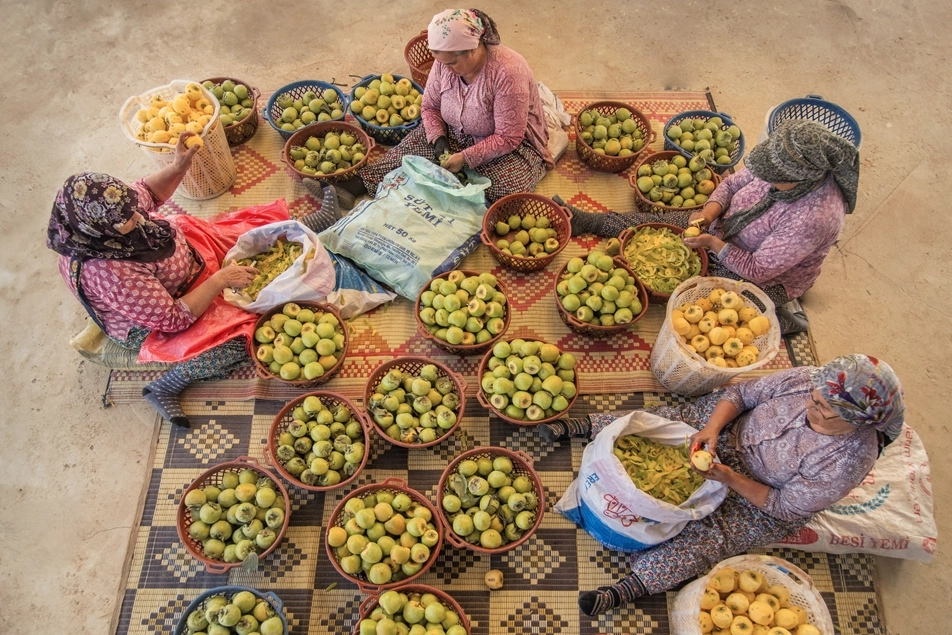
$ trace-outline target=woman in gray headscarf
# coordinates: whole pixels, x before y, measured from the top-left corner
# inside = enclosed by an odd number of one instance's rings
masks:
[[[817,123],[792,119],[779,125],[767,140],[757,145],[745,158],[745,168],[723,180],[700,212],[669,212],[662,214],[595,214],[573,209],[573,235],[592,233],[602,236],[616,236],[624,229],[645,222],[665,222],[685,227],[693,220],[707,227],[707,233],[684,241],[691,247],[708,249],[712,254],[709,275],[748,280],[760,286],[778,306],[802,295],[817,280],[822,263],[843,227],[845,214],[851,213],[855,207],[859,172],[859,154],[854,146]]]

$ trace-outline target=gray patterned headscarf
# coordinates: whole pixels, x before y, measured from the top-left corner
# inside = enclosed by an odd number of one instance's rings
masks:
[[[772,186],[765,197],[747,209],[741,210],[725,219],[723,224],[725,240],[735,235],[769,210],[775,201],[793,202],[808,194],[821,184],[831,173],[847,204],[847,213],[852,213],[855,207],[858,187],[859,167],[858,150],[848,141],[834,134],[820,124],[804,120],[789,120],[780,124],[766,140],[754,147],[745,159],[745,165],[754,177],[773,183],[798,183],[792,190],[781,191]]]

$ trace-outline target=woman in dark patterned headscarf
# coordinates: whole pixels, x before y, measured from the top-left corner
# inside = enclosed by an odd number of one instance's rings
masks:
[[[672,211],[661,214],[592,214],[573,208],[573,235],[592,233],[602,236],[616,236],[625,228],[646,222],[666,222],[685,227],[693,221],[709,227],[709,232],[684,241],[692,247],[708,249],[713,255],[708,275],[748,280],[762,288],[778,307],[808,290],[819,276],[822,263],[841,231],[847,214],[855,209],[859,174],[859,156],[855,147],[817,123],[793,119],[778,126],[768,139],[754,147],[745,159],[745,168],[723,180],[699,213]],[[790,324],[785,332],[795,332],[797,324]]]
[[[81,173],[68,178],[58,194],[48,224],[47,246],[60,255],[60,271],[71,290],[100,328],[118,345],[137,351],[151,332],[180,333],[195,323],[218,299],[225,288],[245,288],[255,276],[255,268],[234,266],[218,267],[218,262],[206,263],[197,250],[188,243],[178,218],[165,219],[157,210],[172,195],[188,171],[198,147],[187,149],[184,142],[192,133],[182,134],[171,165],[130,185],[101,173]],[[178,426],[190,425],[179,403],[179,393],[193,381],[223,378],[248,359],[244,335],[224,342],[174,366],[169,372],[143,389],[143,396],[163,417]],[[317,232],[338,218],[336,191],[329,186],[325,191],[321,210],[300,220]],[[256,225],[286,219],[286,213],[283,218],[255,217]]]

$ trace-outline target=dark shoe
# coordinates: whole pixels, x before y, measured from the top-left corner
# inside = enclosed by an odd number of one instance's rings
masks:
[[[563,419],[550,423],[539,424],[537,427],[537,434],[543,439],[552,442],[562,441],[571,438],[589,438],[591,434],[591,423],[589,418],[586,416],[581,418],[571,418]]]
[[[781,334],[785,336],[794,334],[806,331],[809,327],[809,322],[806,314],[802,311],[792,311],[785,307],[780,307],[776,309],[776,315],[781,328]]]
[[[586,615],[593,617],[606,612],[614,608],[620,604],[616,594],[612,592],[610,587],[599,587],[598,590],[581,592],[578,596],[578,605],[581,611]]]

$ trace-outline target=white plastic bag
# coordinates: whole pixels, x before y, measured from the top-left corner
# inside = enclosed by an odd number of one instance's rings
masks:
[[[819,513],[794,537],[777,546],[793,546],[803,551],[835,553],[867,553],[889,557],[930,562],[936,549],[937,529],[933,513],[933,499],[929,460],[919,436],[909,426],[903,426],[899,437],[885,449],[864,481],[835,505]]]
[[[245,292],[226,289],[223,294],[225,301],[254,313],[263,313],[288,301],[323,301],[335,286],[335,272],[328,254],[315,233],[298,221],[289,220],[272,223],[255,228],[243,234],[225,256],[225,263],[255,256],[266,251],[280,238],[301,244],[304,251],[288,268],[263,288],[254,300]]]
[[[727,488],[724,484],[708,480],[680,506],[661,501],[643,492],[636,487],[613,452],[616,438],[632,434],[667,445],[684,445],[686,437],[697,431],[683,422],[671,421],[643,411],[636,411],[624,416],[605,427],[585,449],[578,475],[554,509],[574,522],[608,548],[624,552],[641,551],[671,538],[679,533],[689,521],[701,519],[713,512],[726,496]]]
[[[402,296],[414,301],[432,277],[457,268],[460,261],[479,245],[483,217],[487,209],[484,190],[491,185],[489,179],[467,170],[470,181],[465,187],[453,174],[422,157],[404,156],[400,167],[388,173],[380,184],[374,199],[362,202],[349,214],[321,233],[320,238],[328,250],[352,260],[375,279],[389,286]]]
[[[541,80],[537,85],[542,103],[548,131],[548,148],[555,163],[563,156],[568,146],[568,136],[563,128],[571,124],[571,115],[567,112],[561,99],[544,84]]]

